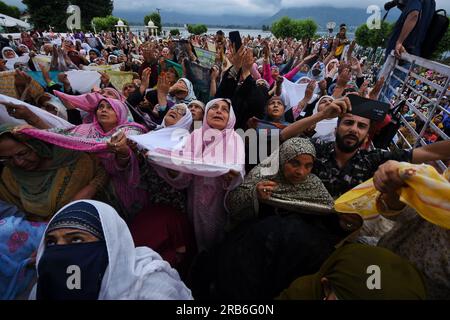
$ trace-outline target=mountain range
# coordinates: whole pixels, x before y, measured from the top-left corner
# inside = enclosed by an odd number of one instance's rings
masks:
[[[259,28],[263,25],[270,25],[275,21],[285,16],[295,19],[302,19],[311,18],[319,25],[319,29],[324,30],[328,21],[335,21],[338,25],[345,22],[347,25],[356,27],[366,22],[369,16],[364,8],[336,8],[328,6],[318,6],[316,7],[288,8],[284,8],[280,10],[272,16],[264,17],[265,16],[222,15],[218,16],[189,14],[177,12],[161,11],[161,15],[163,24],[195,24],[200,23],[212,26],[226,26],[230,25],[241,26],[249,26]],[[115,10],[114,15],[125,19],[132,24],[143,24],[144,16],[149,13],[143,13],[142,10],[138,11],[127,11]],[[391,22],[396,21],[401,11],[393,9],[389,14],[387,21]]]

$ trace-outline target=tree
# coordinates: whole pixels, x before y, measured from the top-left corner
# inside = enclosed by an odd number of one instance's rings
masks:
[[[158,33],[159,35],[162,31],[161,15],[157,12],[154,12],[144,17],[144,23],[147,27],[149,21],[151,20],[158,28]]]
[[[17,7],[8,5],[2,1],[0,1],[0,13],[19,19],[21,14],[20,9]]]
[[[179,29],[171,29],[170,32],[171,35],[174,36],[179,36],[180,34],[180,33]]]
[[[382,22],[380,29],[374,29],[370,30],[366,24],[359,26],[355,32],[355,36],[357,44],[367,48],[371,48],[375,49],[379,47],[385,48],[388,39],[393,29],[393,25],[386,22]]]
[[[27,7],[31,17],[30,19],[36,28],[43,29],[48,29],[49,25],[53,27],[58,31],[65,31],[67,28],[66,23],[69,15],[66,12],[69,5],[71,4],[80,6],[81,16],[82,28],[90,28],[92,17],[105,17],[111,14],[113,9],[113,1],[109,0],[69,0],[24,0],[22,1]]]
[[[284,17],[283,17],[279,20],[273,23],[272,26],[271,30],[273,35],[278,38],[286,38],[293,37],[294,34],[295,24],[293,20],[286,16]]]
[[[305,19],[307,20],[298,20],[294,21],[295,28],[294,26],[294,28],[295,32],[293,36],[298,40],[306,39],[310,39],[313,38],[316,33],[318,28],[317,23],[310,19]]]
[[[97,31],[103,30],[104,31],[114,31],[115,29],[115,25],[117,25],[119,18],[114,16],[108,15],[110,16],[104,17],[96,17],[92,19]],[[129,25],[127,21],[123,19],[120,19],[121,20],[127,25]]]
[[[23,4],[24,4],[28,7],[28,11],[30,15],[30,22],[38,29],[48,30],[50,26],[54,28],[58,31],[63,31],[67,30],[66,22],[68,17],[66,11],[69,4],[69,0],[22,0]]]
[[[273,23],[271,30],[275,37],[280,38],[295,38],[298,40],[314,37],[318,28],[317,24],[313,20],[309,19],[303,20],[293,20],[288,17],[284,17],[279,20]]]
[[[207,25],[202,24],[199,24],[195,25],[188,25],[188,32],[195,35],[200,35],[206,33],[208,30],[206,26]]]
[[[450,51],[450,24],[449,27],[443,38],[440,40],[437,48],[435,52],[433,53],[432,58],[433,59],[439,59],[442,55],[444,53],[448,51]]]
[[[88,0],[70,0],[71,4],[79,6],[81,10],[81,23],[83,29],[91,29],[91,22],[94,17],[106,17],[112,14],[113,8],[113,0],[94,0],[96,1]]]

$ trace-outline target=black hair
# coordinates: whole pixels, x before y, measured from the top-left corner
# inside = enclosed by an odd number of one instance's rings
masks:
[[[369,127],[369,131],[372,130],[372,129],[377,122],[373,120],[369,119],[370,121]],[[339,116],[337,122],[337,127],[339,127],[342,121],[343,117],[344,116]]]

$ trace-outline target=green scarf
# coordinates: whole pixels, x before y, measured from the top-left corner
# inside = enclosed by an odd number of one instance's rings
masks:
[[[40,158],[52,159],[45,169],[33,171],[27,171],[11,166],[8,167],[11,171],[19,186],[21,196],[28,201],[39,203],[47,200],[49,196],[58,196],[50,194],[51,188],[54,180],[59,169],[67,166],[74,165],[78,160],[80,156],[80,153],[59,148],[49,145],[39,140],[26,138],[22,140],[12,135],[11,133],[15,126],[11,124],[0,125],[0,136],[7,134],[12,139],[27,146],[37,153]]]
[[[325,277],[329,280],[335,293],[339,300],[422,300],[426,298],[425,287],[421,275],[410,262],[383,248],[359,244],[348,244],[336,250],[322,266],[317,274],[301,277],[294,281],[288,289],[284,290],[278,298],[284,300],[322,300],[325,296],[322,288],[321,279]],[[370,277],[376,274],[367,269],[371,266],[378,266],[380,271],[380,289],[369,290],[367,283],[372,284]]]

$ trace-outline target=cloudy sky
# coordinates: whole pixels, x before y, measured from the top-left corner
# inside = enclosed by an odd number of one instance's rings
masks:
[[[387,0],[286,0],[168,0],[152,0],[150,4],[148,0],[114,0],[115,10],[126,11],[130,10],[135,11],[142,9],[146,12],[155,8],[159,8],[164,11],[171,11],[200,14],[215,15],[221,15],[225,13],[230,13],[242,15],[267,16],[272,15],[282,8],[293,7],[328,5],[339,7],[361,7],[366,8],[370,5],[378,5],[382,7]],[[450,0],[436,0],[438,8],[444,8],[450,13]],[[15,5],[24,8],[20,0],[2,0],[8,4]]]

